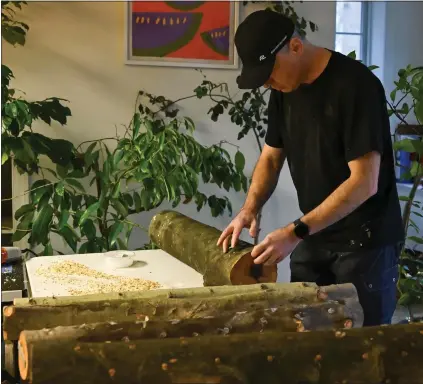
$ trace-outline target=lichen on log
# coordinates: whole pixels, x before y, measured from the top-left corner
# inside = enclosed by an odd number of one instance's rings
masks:
[[[277,276],[277,266],[256,266],[251,256],[253,245],[243,241],[239,241],[237,246],[226,253],[216,245],[221,233],[218,229],[201,223],[175,211],[163,211],[153,217],[149,229],[149,234],[152,241],[158,245],[161,249],[193,268],[203,276],[204,286],[235,285],[241,285],[271,282],[276,282]]]
[[[114,297],[95,295],[95,301],[85,300],[78,302],[78,297],[57,299],[34,299],[19,305],[4,307],[4,338],[8,340],[17,340],[21,331],[76,325],[87,323],[134,321],[145,315],[155,319],[178,320],[211,316],[218,317],[229,316],[238,312],[262,310],[273,308],[284,311],[290,325],[286,330],[293,330],[292,318],[301,318],[306,329],[325,329],[342,325],[345,321],[350,320],[353,327],[361,327],[363,320],[362,308],[359,303],[356,290],[352,284],[347,284],[319,287],[315,284],[299,283],[278,283],[274,284],[260,284],[253,286],[236,286],[155,291],[155,295],[150,291],[141,293],[137,296],[126,297],[120,300]]]
[[[177,383],[192,383],[281,384],[296,384],[300,383],[317,384],[353,383],[360,384],[377,384],[381,383],[412,384],[422,383],[423,367],[420,360],[423,353],[423,324],[400,325],[299,333],[270,332],[186,337],[142,339],[104,342],[58,337],[47,339],[32,336],[33,332],[22,332],[20,340],[19,366],[22,378],[34,384],[64,384],[123,383],[127,384],[144,383],[166,384]]]

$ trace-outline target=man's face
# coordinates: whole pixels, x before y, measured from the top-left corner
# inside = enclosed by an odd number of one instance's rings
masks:
[[[270,77],[264,86],[286,93],[294,91],[300,86],[302,79],[302,62],[303,44],[301,40],[297,38],[292,38],[289,45],[277,54],[274,68]]]

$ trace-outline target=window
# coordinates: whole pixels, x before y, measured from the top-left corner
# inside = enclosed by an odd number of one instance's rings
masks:
[[[352,51],[356,51],[356,58],[367,64],[367,32],[368,8],[369,6],[367,1],[361,2],[345,1],[336,1],[336,19],[335,50],[346,55]]]

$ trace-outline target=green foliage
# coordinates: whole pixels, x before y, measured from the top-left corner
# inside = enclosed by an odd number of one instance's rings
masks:
[[[70,109],[62,104],[63,100],[54,97],[34,102],[18,97],[15,89],[11,88],[13,73],[7,66],[2,65],[2,162],[13,156],[15,165],[21,173],[37,174],[42,177],[32,184],[30,190],[30,203],[17,210],[15,216],[18,224],[12,240],[17,241],[27,237],[31,246],[43,246],[42,255],[53,255],[52,234],[61,237],[74,252],[83,253],[117,249],[126,249],[134,228],[146,229],[129,220],[130,216],[156,208],[168,200],[174,209],[180,204],[195,203],[198,211],[208,205],[214,218],[226,211],[232,214],[232,207],[227,197],[209,196],[201,192],[201,184],[214,184],[226,190],[247,191],[247,180],[243,173],[245,160],[241,152],[236,152],[234,164],[231,156],[221,143],[207,147],[201,145],[192,137],[196,124],[188,117],[179,117],[176,104],[163,97],[141,92],[137,99],[137,109],[123,137],[116,138],[117,144],[111,150],[105,143],[106,139],[83,143],[77,148],[67,140],[55,140],[32,131],[32,124],[37,118],[48,124],[55,122],[65,126],[71,113]],[[24,45],[28,28],[25,24],[14,20],[15,8],[20,9],[22,2],[2,2],[2,34],[5,41],[15,45]],[[53,168],[42,168],[39,159],[44,156],[49,158],[53,164]]]
[[[26,1],[2,1],[1,4],[2,11],[1,14],[1,31],[2,37],[5,41],[14,46],[19,45],[24,46],[26,39],[26,34],[29,30],[29,26],[22,22],[16,21],[14,18],[16,13],[16,9],[22,10],[22,5],[26,5]]]
[[[228,151],[219,144],[206,147],[198,143],[192,136],[195,126],[191,118],[179,117],[172,101],[140,91],[137,110],[123,137],[118,139],[114,150],[110,150],[103,140],[83,144],[75,150],[75,157],[78,161],[57,165],[55,170],[49,170],[51,178],[38,180],[31,186],[31,203],[17,211],[18,229],[14,236],[16,240],[29,235],[29,241],[33,246],[44,245],[44,253],[52,254],[51,233],[60,236],[74,252],[82,253],[107,251],[117,249],[127,249],[129,240],[134,228],[146,229],[130,220],[130,216],[157,208],[166,201],[171,202],[173,209],[181,204],[195,203],[198,211],[207,205],[214,217],[232,210],[228,197],[208,196],[201,191],[200,182],[216,184],[226,190],[247,191],[247,180],[243,173],[245,160],[240,151],[236,152],[234,164]],[[85,188],[86,184],[93,188]]]
[[[308,27],[313,33],[318,30],[318,26],[312,21],[307,21],[304,17],[300,17],[296,12],[293,6],[296,3],[303,3],[303,1],[248,1],[243,1],[244,6],[250,3],[259,3],[266,4],[266,8],[276,12],[281,13],[290,18],[294,23],[298,32],[303,36],[307,36],[306,35]]]
[[[390,116],[394,116],[399,120],[401,125],[409,126],[408,121],[409,115],[413,113],[419,125],[423,125],[423,67],[413,67],[409,65],[398,71],[398,79],[394,82],[395,87],[390,93],[388,103]],[[423,218],[421,202],[416,199],[416,192],[421,183],[423,175],[422,163],[423,147],[422,137],[416,134],[416,137],[398,140],[395,135],[394,149],[412,153],[415,158],[402,177],[404,181],[412,181],[413,185],[408,196],[402,196],[400,200],[405,201],[403,216],[404,228],[407,234],[407,240],[422,246],[423,240],[420,234],[420,229],[413,219],[417,217]],[[423,260],[420,252],[414,252],[404,249],[401,256],[400,277],[398,284],[398,289],[400,293],[400,304],[405,305],[423,302]],[[410,229],[413,229],[416,235],[409,236]]]
[[[399,299],[399,304],[407,306],[416,303],[423,303],[423,257],[421,252],[407,250],[403,250],[401,257],[400,274],[400,278],[398,284],[398,288],[401,295]],[[422,245],[423,241],[421,237],[410,237],[410,240],[413,240]]]
[[[423,175],[422,163],[423,149],[422,137],[418,135],[414,138],[409,138],[398,140],[395,134],[393,146],[395,151],[402,151],[413,153],[414,157],[410,167],[406,169],[402,177],[403,182],[412,180],[413,184],[408,196],[400,196],[400,200],[405,202],[403,213],[403,222],[407,240],[419,245],[423,245],[423,238],[419,235],[420,229],[412,218],[418,217],[423,218],[423,212],[421,212],[421,202],[416,199],[416,192],[421,183]],[[395,87],[390,93],[387,103],[389,116],[395,116],[402,125],[411,127],[408,121],[410,114],[414,114],[420,126],[423,122],[423,67],[413,67],[410,65],[398,71],[398,78],[394,83]],[[404,247],[401,253],[398,286],[398,290],[400,295],[399,304],[406,305],[423,302],[423,264],[422,253],[408,250]],[[354,59],[357,57],[354,50],[348,56]],[[414,230],[418,235],[409,235],[410,228]],[[372,70],[378,68],[377,66],[368,66]]]
[[[226,114],[230,116],[231,122],[240,127],[240,131],[238,135],[239,140],[243,138],[251,132],[255,137],[260,150],[262,149],[261,139],[265,137],[266,131],[268,110],[267,109],[267,103],[264,96],[268,90],[264,90],[257,89],[243,93],[242,97],[238,99],[232,98],[226,83],[215,84],[204,77],[204,81],[193,91],[197,98],[207,98],[213,101],[214,105],[209,109],[208,113],[212,121],[217,122],[220,116]]]
[[[347,57],[349,57],[355,60],[356,60],[357,56],[356,57],[356,53],[355,51],[351,51],[348,55],[347,53]],[[373,71],[374,70],[379,68],[379,66],[375,65],[372,65],[368,66],[369,69]],[[359,60],[357,61],[361,62],[363,61]]]
[[[17,90],[11,87],[11,82],[14,77],[12,70],[7,66],[2,64],[1,69],[1,103],[2,125],[2,163],[3,165],[12,154],[19,172],[32,174],[39,171],[39,155],[46,155],[56,164],[67,164],[74,160],[74,149],[72,144],[64,140],[55,140],[33,132],[32,127],[33,122],[39,119],[50,125],[54,121],[62,125],[67,124],[67,118],[72,115],[70,109],[62,104],[64,100],[54,97],[48,98],[42,101],[28,101],[19,96]],[[30,29],[26,24],[14,20],[15,8],[20,9],[25,2],[2,2],[2,38],[7,42],[13,45],[25,45],[26,32]]]
[[[419,125],[423,125],[423,67],[413,67],[409,64],[407,67],[399,70],[398,73],[398,79],[394,82],[395,88],[391,91],[388,103],[390,107],[390,114],[395,116],[404,124],[408,124],[406,120],[409,115],[413,113],[415,116]]]

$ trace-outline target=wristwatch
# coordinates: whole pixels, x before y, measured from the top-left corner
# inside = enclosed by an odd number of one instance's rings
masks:
[[[297,237],[301,239],[305,239],[309,234],[309,229],[308,225],[303,222],[299,219],[298,219],[294,221],[294,232]]]

